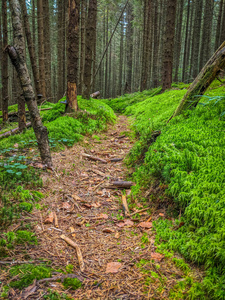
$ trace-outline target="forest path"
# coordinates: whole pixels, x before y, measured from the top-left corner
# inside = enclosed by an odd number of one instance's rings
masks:
[[[128,171],[123,161],[109,162],[114,158],[125,158],[132,147],[134,142],[126,134],[129,130],[128,119],[124,116],[119,116],[116,124],[109,126],[108,130],[90,138],[86,137],[84,141],[59,153],[53,153],[53,160],[56,172],[43,175],[44,186],[43,192],[49,196],[42,201],[43,210],[34,212],[39,220],[35,228],[35,232],[38,237],[39,243],[37,249],[29,249],[28,254],[34,259],[43,258],[51,261],[54,269],[64,269],[69,263],[75,267],[69,272],[79,276],[83,279],[84,287],[76,290],[67,290],[66,294],[76,299],[168,299],[170,290],[182,277],[182,273],[169,258],[155,252],[154,239],[154,232],[150,229],[140,226],[140,223],[148,221],[147,225],[151,225],[151,216],[146,212],[140,213],[140,218],[134,219],[130,218],[124,219],[123,209],[121,204],[122,190],[110,189],[106,187],[111,180],[125,180]],[[75,249],[60,238],[63,233],[77,243],[81,250],[85,266],[85,271],[81,272]],[[44,284],[40,284],[39,296],[45,294],[48,288],[63,294],[65,290],[60,282],[50,282],[47,288]],[[109,161],[105,163],[92,161],[84,157],[83,152]],[[58,225],[53,222],[46,224],[46,219],[50,212],[55,212],[58,220]],[[131,214],[144,206],[136,200],[135,206],[131,210]],[[108,263],[116,262],[115,274],[110,272]],[[160,216],[158,211],[153,218],[154,219]],[[126,190],[127,195],[131,192]]]

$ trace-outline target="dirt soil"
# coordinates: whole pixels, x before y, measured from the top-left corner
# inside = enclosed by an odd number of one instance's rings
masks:
[[[64,269],[69,263],[74,266],[70,276],[76,276],[83,282],[83,286],[76,290],[69,289],[65,290],[61,282],[55,281],[39,283],[28,296],[27,290],[22,291],[10,290],[11,299],[43,299],[50,289],[61,294],[65,293],[73,299],[169,299],[170,290],[179,282],[183,280],[184,275],[181,270],[176,267],[172,260],[157,252],[154,242],[155,234],[152,228],[152,220],[165,217],[165,211],[161,210],[151,214],[142,203],[130,196],[130,189],[121,189],[109,187],[113,181],[127,180],[128,170],[122,160],[128,154],[134,143],[126,134],[130,130],[127,118],[120,115],[116,124],[109,127],[107,132],[85,138],[84,141],[62,152],[53,153],[54,172],[49,171],[42,176],[44,184],[42,191],[47,196],[40,204],[43,210],[34,210],[30,215],[32,224],[34,224],[35,233],[38,238],[38,246],[26,246],[26,257],[36,260],[41,258],[52,262],[51,267],[55,269]],[[124,210],[121,200],[123,194],[127,200],[131,197],[130,214],[125,216]],[[77,249],[68,244],[62,237],[62,234],[72,240],[80,249],[83,259],[78,260]],[[82,154],[88,154],[106,161],[94,161]],[[139,218],[135,213],[140,209]],[[59,272],[55,276],[63,277]],[[20,259],[27,260],[20,255]],[[27,298],[23,298],[25,294]]]

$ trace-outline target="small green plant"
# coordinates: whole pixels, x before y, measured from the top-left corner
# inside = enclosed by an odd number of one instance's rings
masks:
[[[76,278],[65,278],[63,282],[63,284],[66,289],[70,288],[74,290],[75,290],[81,287],[82,285],[81,281],[80,281]]]

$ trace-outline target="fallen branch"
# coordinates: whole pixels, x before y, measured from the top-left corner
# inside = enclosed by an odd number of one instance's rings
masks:
[[[109,160],[112,162],[118,162],[123,160],[123,158],[113,158]]]
[[[121,198],[122,202],[123,208],[125,216],[129,216],[130,214],[127,202],[126,196],[124,195],[122,195],[122,200]]]
[[[132,216],[139,213],[144,212],[150,209],[150,207],[143,209],[135,212],[129,215]]]
[[[98,170],[94,170],[90,169],[88,171],[92,172],[103,177],[108,177],[111,175],[108,175]]]
[[[96,98],[100,95],[100,91],[97,91],[93,93],[89,96],[92,98]]]
[[[107,163],[107,161],[103,159],[96,157],[90,155],[85,153],[82,153],[82,157],[83,156],[91,160],[95,161],[99,161],[103,163]]]
[[[128,188],[128,189],[135,185],[135,183],[128,181],[114,181],[112,182],[111,183],[111,187],[114,187],[112,186],[119,188]]]
[[[11,135],[16,133],[20,130],[18,126],[17,128],[15,128],[0,135],[0,139],[3,138],[10,136],[11,136]],[[32,122],[28,122],[27,124],[26,122],[26,127],[28,128],[32,126],[31,123]]]
[[[41,261],[0,261],[0,265],[8,265],[8,264],[12,265],[27,264],[34,264],[46,262],[47,261],[43,261],[43,260]]]
[[[18,116],[18,112],[12,112],[8,114],[8,117],[13,116]],[[51,108],[53,107],[49,108],[45,108],[38,110],[41,111],[45,111],[53,109]],[[25,111],[25,114],[29,114],[29,111]],[[2,114],[1,116],[0,114],[0,118],[3,118]]]
[[[80,270],[83,272],[85,268],[83,259],[81,251],[78,245],[73,241],[69,238],[64,235],[59,236],[71,246],[76,249],[78,259],[80,267]]]

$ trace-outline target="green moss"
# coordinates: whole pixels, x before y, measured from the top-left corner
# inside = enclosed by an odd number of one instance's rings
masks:
[[[29,212],[31,212],[33,208],[33,205],[31,203],[25,202],[23,202],[19,204],[19,209],[22,210]]]
[[[50,268],[43,265],[36,266],[32,264],[27,264],[25,265],[15,266],[11,267],[10,271],[10,276],[13,277],[17,276],[17,279],[10,282],[10,286],[15,288],[22,289],[28,286],[33,283],[34,279],[40,280],[41,279],[46,278],[50,278],[52,274],[53,269]]]
[[[225,299],[225,289],[224,285],[225,279],[224,271],[225,257],[225,229],[224,225],[225,207],[224,187],[225,177],[225,130],[225,107],[224,88],[214,84],[213,89],[207,91],[206,96],[201,98],[201,103],[195,110],[189,111],[173,119],[167,124],[169,118],[186,92],[185,90],[171,90],[139,103],[126,109],[126,114],[130,114],[134,117],[133,128],[140,139],[131,151],[130,164],[138,160],[140,151],[146,146],[145,153],[141,166],[136,169],[133,178],[137,183],[132,192],[138,194],[141,187],[148,187],[154,177],[169,186],[165,193],[174,199],[175,207],[174,215],[178,215],[180,211],[183,213],[182,218],[174,223],[164,220],[158,220],[155,224],[157,235],[158,250],[169,249],[180,252],[184,258],[200,265],[204,265],[207,272],[200,289],[197,284],[193,286],[190,293],[200,295],[198,299],[202,299],[202,294],[211,299]],[[161,134],[153,144],[147,145],[148,138],[153,130],[160,130]],[[184,225],[178,228],[181,221]]]
[[[75,290],[81,287],[82,285],[82,283],[76,278],[65,278],[63,282],[63,284],[66,289],[70,288],[74,290]]]

